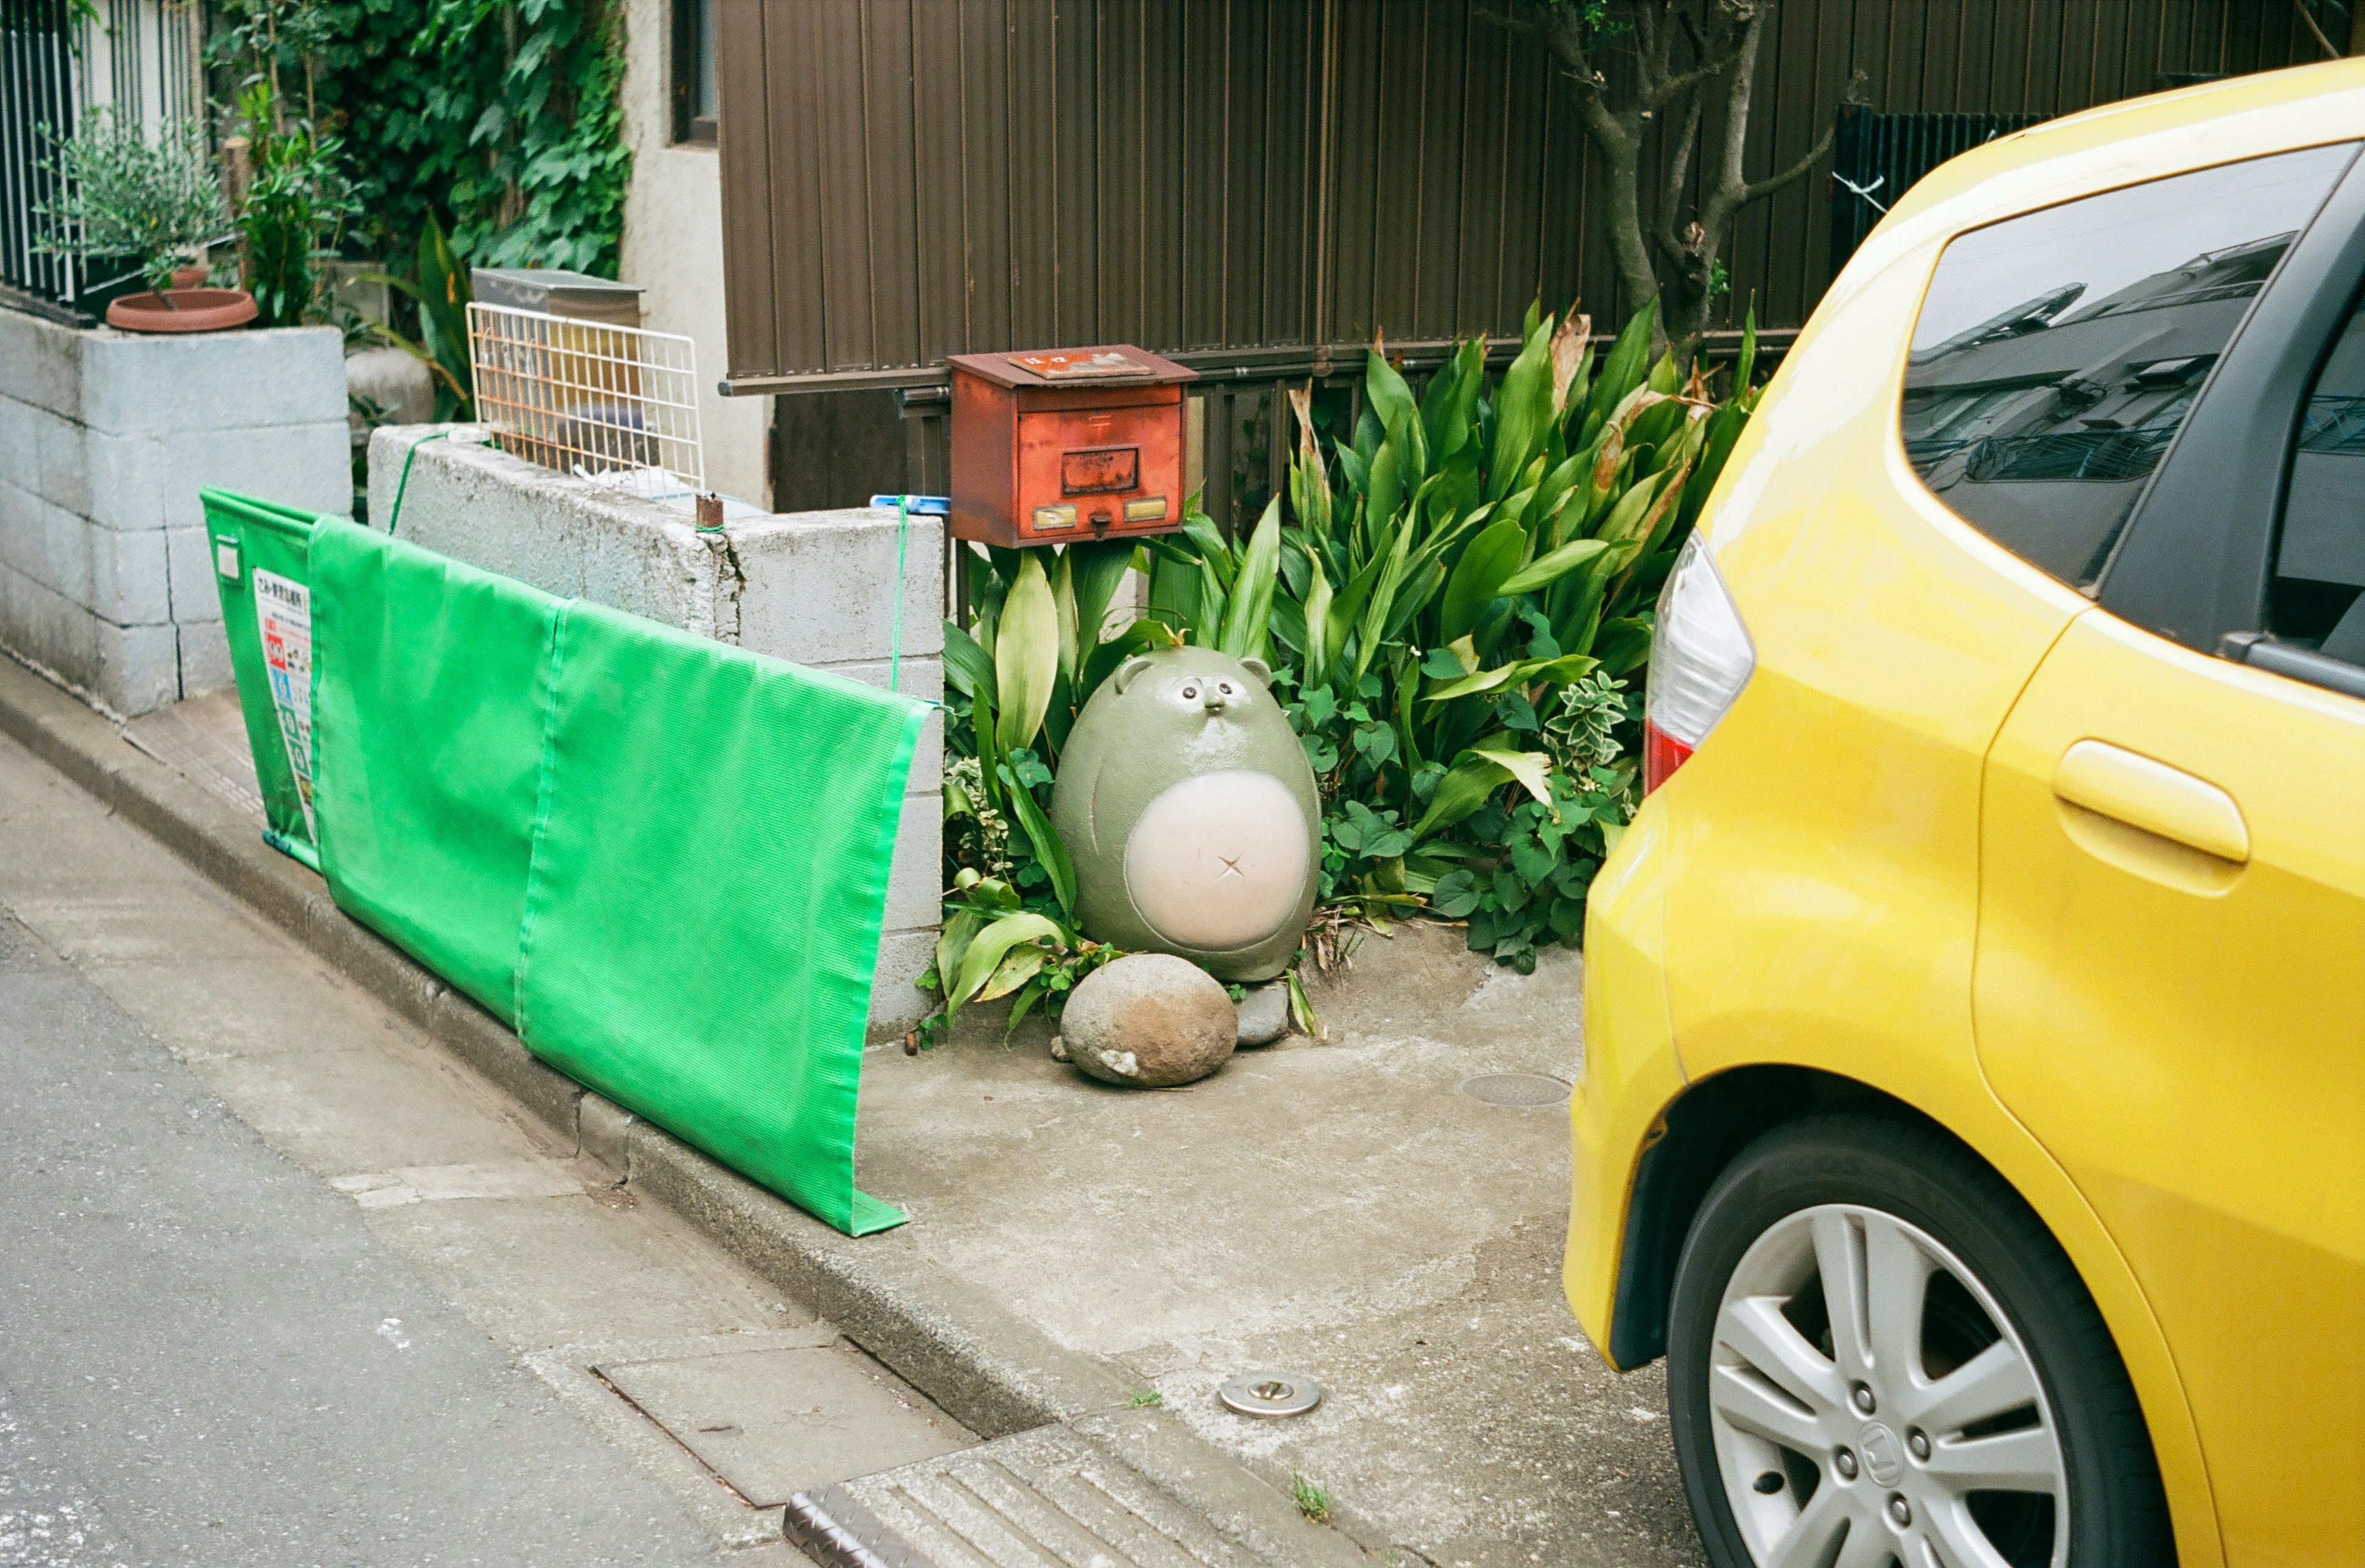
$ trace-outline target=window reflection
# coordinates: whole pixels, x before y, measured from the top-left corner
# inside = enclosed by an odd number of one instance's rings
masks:
[[[2203,170],[2048,208],[1958,237],[1941,259],[1917,326],[1900,417],[1906,453],[1925,484],[1968,522],[2052,575],[2081,587],[2092,583],[2120,528],[2248,306],[2354,151],[2341,145]]]

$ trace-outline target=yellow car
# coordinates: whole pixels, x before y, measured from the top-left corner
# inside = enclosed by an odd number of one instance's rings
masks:
[[[1666,1358],[1673,1434],[1699,1532],[1718,1565],[2341,1564],[2365,1559],[2365,60],[2220,82],[2074,116],[1992,142],[1917,184],[1848,264],[1779,370],[1665,587],[1648,686],[1644,804],[1593,890],[1566,1292],[1585,1330],[1620,1369]]]

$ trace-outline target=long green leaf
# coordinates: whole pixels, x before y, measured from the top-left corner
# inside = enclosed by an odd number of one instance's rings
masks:
[[[1436,828],[1451,826],[1471,815],[1502,785],[1512,780],[1513,775],[1497,761],[1468,754],[1440,780],[1425,812],[1412,830],[1416,843]]]
[[[1034,847],[1037,861],[1043,865],[1062,911],[1073,919],[1076,892],[1072,858],[1056,829],[1050,824],[1025,785],[1014,786],[1009,795],[1014,812]]]
[[[1607,421],[1616,408],[1642,385],[1649,362],[1649,352],[1660,306],[1655,296],[1632,316],[1619,335],[1596,380],[1588,400],[1588,411]]]
[[[992,659],[970,634],[952,622],[947,621],[944,633],[944,661],[947,680],[962,696],[973,698],[981,689],[991,689],[997,679]]]
[[[1017,913],[996,920],[977,935],[969,945],[961,961],[958,977],[947,989],[947,1019],[982,989],[1011,948],[1028,942],[1061,943],[1065,937],[1059,927],[1047,917],[1030,913]]]
[[[1756,353],[1756,342],[1753,291],[1745,315],[1743,342],[1735,364],[1732,393],[1736,399],[1748,393]]]
[[[1078,664],[1077,609],[1073,592],[1072,557],[1062,550],[1046,570],[1053,599],[1059,642],[1058,671],[1072,684]]]
[[[1515,662],[1476,672],[1434,687],[1423,695],[1422,701],[1435,703],[1500,689],[1519,679],[1527,666],[1523,662]]]
[[[1471,748],[1473,756],[1494,763],[1522,785],[1536,799],[1549,807],[1552,802],[1547,778],[1551,760],[1543,754],[1515,749],[1507,739],[1481,743]]]
[[[1417,413],[1415,403],[1406,381],[1376,348],[1367,351],[1366,390],[1369,404],[1383,430],[1393,432],[1399,420],[1416,419]]]
[[[1029,746],[1042,726],[1059,671],[1059,612],[1037,551],[1028,551],[1020,564],[1003,610],[995,648],[998,748],[1006,754]]]
[[[1497,596],[1509,597],[1542,589],[1608,549],[1608,543],[1600,538],[1575,540],[1542,555],[1524,568],[1509,576],[1497,585]]]
[[[985,916],[974,910],[959,909],[944,922],[936,948],[936,968],[939,988],[949,996],[956,984],[961,962],[971,941],[985,923]]]
[[[1306,686],[1313,687],[1327,685],[1329,678],[1329,638],[1332,590],[1322,561],[1318,554],[1309,555],[1310,583],[1304,608],[1306,635],[1304,646]]]
[[[1267,635],[1280,555],[1280,499],[1277,495],[1270,500],[1249,541],[1219,639],[1219,650],[1233,658],[1263,657],[1267,650]]]
[[[1065,552],[1071,566],[1080,660],[1087,657],[1102,640],[1111,602],[1135,556],[1135,545],[1129,541],[1085,541],[1068,546]]]
[[[1516,572],[1527,543],[1527,533],[1518,521],[1507,519],[1491,523],[1467,545],[1449,577],[1440,613],[1440,641],[1450,643],[1467,634],[1475,627],[1483,611],[1502,591],[1502,584]]]
[[[1494,400],[1496,425],[1493,448],[1488,457],[1486,499],[1499,500],[1523,481],[1524,470],[1543,443],[1553,423],[1551,352],[1545,323],[1539,322],[1496,389]]]
[[[1147,615],[1162,622],[1179,635],[1192,631],[1200,623],[1200,574],[1198,562],[1168,545],[1153,552]],[[1164,540],[1152,542],[1164,546]]]
[[[1407,476],[1404,460],[1406,442],[1395,438],[1403,423],[1389,431],[1372,461],[1364,517],[1367,530],[1389,524],[1403,501]]]

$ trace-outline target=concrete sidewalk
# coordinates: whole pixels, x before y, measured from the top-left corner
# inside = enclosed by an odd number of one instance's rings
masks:
[[[254,843],[251,819],[144,756],[19,670],[0,666],[0,723],[254,907],[398,1006],[538,1114],[623,1166],[634,1189],[671,1206],[841,1328],[970,1428],[992,1437],[1056,1421],[1092,1438],[1269,1562],[1650,1564],[1699,1561],[1674,1468],[1657,1372],[1619,1378],[1583,1342],[1558,1295],[1567,1181],[1565,1103],[1490,1103],[1486,1074],[1570,1078],[1578,1065],[1576,956],[1556,953],[1527,979],[1474,959],[1441,930],[1367,940],[1346,983],[1316,993],[1331,1037],[1242,1054],[1216,1078],[1183,1090],[1147,1092],[1101,1087],[1051,1061],[1039,1026],[1003,1046],[995,1007],[978,1009],[950,1046],[918,1057],[875,1049],[865,1065],[859,1181],[913,1216],[904,1228],[857,1242],[840,1238],[527,1059],[513,1039],[329,907],[317,880]],[[1310,1373],[1328,1392],[1313,1414],[1274,1422],[1232,1415],[1215,1400],[1216,1384],[1238,1372]],[[1298,1476],[1329,1493],[1334,1529],[1311,1532],[1272,1511]]]

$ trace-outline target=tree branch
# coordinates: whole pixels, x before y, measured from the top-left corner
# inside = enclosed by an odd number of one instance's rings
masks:
[[[1802,158],[1788,168],[1762,181],[1743,185],[1739,205],[1743,205],[1773,194],[1802,177],[1832,150],[1837,129],[1834,123]]]

